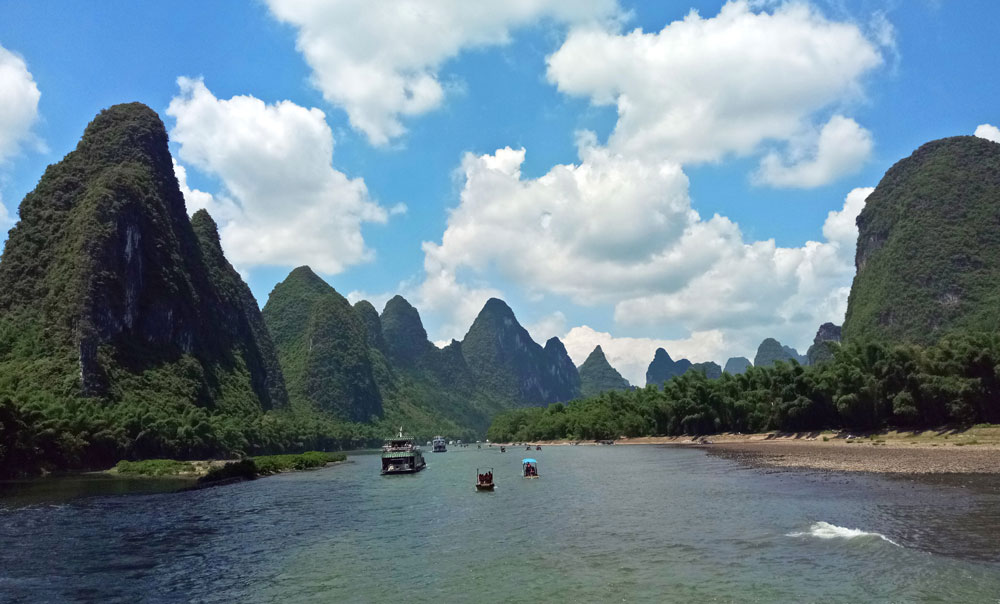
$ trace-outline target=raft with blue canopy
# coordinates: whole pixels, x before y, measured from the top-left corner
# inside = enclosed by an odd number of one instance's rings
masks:
[[[531,458],[526,458],[522,460],[522,474],[524,478],[538,478],[537,460]]]

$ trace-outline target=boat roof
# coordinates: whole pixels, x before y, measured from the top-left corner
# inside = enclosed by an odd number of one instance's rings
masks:
[[[531,458],[526,458],[522,460],[522,464],[529,463],[537,463],[537,461],[535,459]]]

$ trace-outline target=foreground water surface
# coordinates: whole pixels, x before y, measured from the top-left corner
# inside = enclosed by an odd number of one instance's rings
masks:
[[[345,464],[198,491],[149,493],[133,492],[176,488],[177,483],[103,483],[59,480],[0,486],[0,602],[335,602],[758,601],[996,601],[1000,591],[1000,489],[993,477],[957,476],[920,479],[753,469],[691,449],[650,446],[550,447],[527,454],[539,460],[540,480],[519,478],[521,451],[472,448],[427,455],[430,466],[414,476],[380,477],[378,455],[352,455]],[[474,491],[475,471],[493,466],[498,487],[494,494]]]

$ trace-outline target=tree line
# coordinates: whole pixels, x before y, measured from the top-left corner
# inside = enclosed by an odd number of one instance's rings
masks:
[[[627,392],[607,392],[589,399],[509,411],[496,416],[486,436],[495,442],[562,439],[584,440],[657,435],[703,435],[723,432],[806,431],[833,429],[864,431],[888,427],[915,428],[1000,422],[1000,335],[993,333],[971,333],[948,337],[929,347],[875,343],[854,343],[842,346],[828,342],[832,359],[814,366],[801,366],[796,361],[780,362],[768,367],[749,367],[745,373],[709,379],[699,372],[690,372],[666,381],[661,389],[653,385]]]

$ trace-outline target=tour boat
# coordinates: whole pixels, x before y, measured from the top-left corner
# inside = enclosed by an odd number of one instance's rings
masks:
[[[433,438],[432,452],[447,452],[446,443],[444,438],[440,436],[437,436]]]
[[[495,485],[493,478],[493,468],[488,468],[488,471],[484,473],[479,473],[479,469],[477,467],[477,480],[476,487],[477,491],[494,491]]]
[[[414,473],[426,468],[426,463],[422,453],[412,437],[404,436],[402,427],[400,427],[398,436],[386,439],[382,448],[381,459],[381,475],[392,474]]]
[[[526,458],[522,460],[522,474],[524,478],[538,478],[537,461],[532,458]]]

